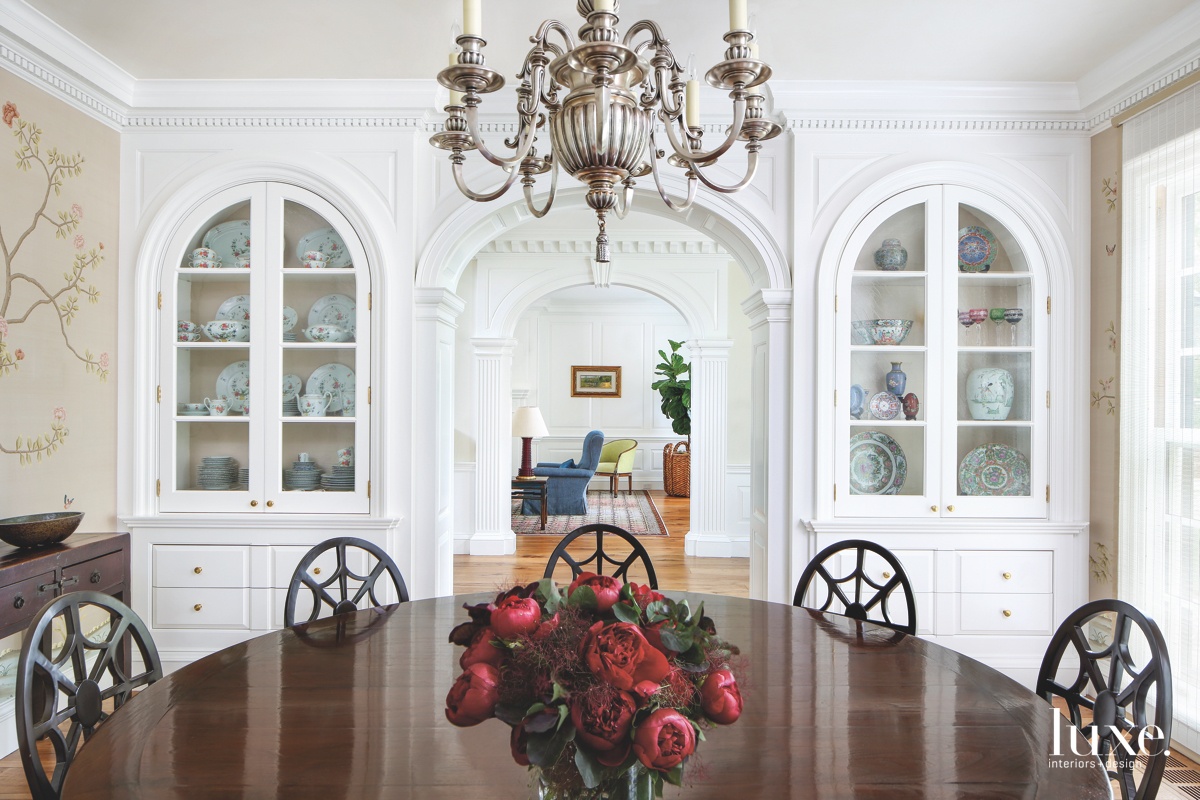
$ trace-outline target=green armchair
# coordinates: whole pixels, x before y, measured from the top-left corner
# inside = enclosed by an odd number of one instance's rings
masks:
[[[617,439],[605,443],[601,451],[599,463],[595,473],[596,476],[608,476],[610,484],[610,491],[614,496],[619,488],[619,477],[627,477],[629,490],[632,491],[632,471],[638,442],[633,439]]]

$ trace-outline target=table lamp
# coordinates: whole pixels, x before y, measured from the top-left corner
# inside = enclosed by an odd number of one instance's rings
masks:
[[[532,470],[531,455],[531,443],[533,438],[540,438],[550,435],[537,406],[517,408],[512,417],[512,436],[522,438],[522,456],[520,469],[517,476],[517,480],[531,480],[535,477]]]

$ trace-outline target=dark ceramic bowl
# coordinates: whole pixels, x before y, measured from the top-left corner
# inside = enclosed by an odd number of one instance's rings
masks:
[[[79,526],[83,517],[83,512],[54,512],[16,517],[0,520],[0,540],[18,547],[38,547],[58,543],[69,537]]]

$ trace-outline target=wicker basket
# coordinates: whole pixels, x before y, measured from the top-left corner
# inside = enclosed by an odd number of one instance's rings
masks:
[[[664,464],[663,468],[664,482],[664,488],[667,495],[678,497],[690,497],[690,457],[688,442],[683,441],[673,444],[669,444],[664,447]]]

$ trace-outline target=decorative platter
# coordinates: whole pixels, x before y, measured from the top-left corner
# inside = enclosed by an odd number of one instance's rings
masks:
[[[959,230],[958,251],[958,267],[960,272],[973,273],[988,272],[998,253],[998,244],[993,234],[987,229],[981,226],[968,226]]]
[[[901,446],[888,435],[880,431],[864,431],[851,436],[849,455],[850,489],[852,494],[893,495],[899,492],[907,477],[907,459]]]
[[[321,324],[338,326],[349,330],[352,336],[356,335],[356,305],[354,300],[348,296],[340,294],[332,294],[320,298],[313,304],[308,315],[308,327]]]
[[[216,381],[215,389],[217,397],[224,396],[230,399],[230,410],[240,412],[244,410],[244,405],[249,397],[249,361],[238,361],[227,366],[219,375]]]
[[[317,368],[310,376],[305,387],[305,393],[322,395],[327,392],[331,394],[332,398],[327,408],[327,413],[337,413],[343,409],[342,391],[355,391],[355,376],[353,371],[345,365],[336,363],[329,363]]]
[[[1031,492],[1031,479],[1029,462],[1024,454],[1003,444],[987,443],[972,450],[962,460],[959,470],[959,492],[965,496],[1029,496]]]
[[[293,397],[299,393],[304,389],[304,381],[300,376],[293,374],[283,375],[282,384],[282,399],[286,400]]]
[[[250,256],[250,222],[246,220],[235,220],[215,225],[202,237],[202,245],[215,251],[221,259],[221,267],[226,268],[236,268],[238,256]]]
[[[869,409],[872,416],[880,420],[889,420],[894,419],[900,412],[902,403],[894,394],[884,391],[876,394],[871,397],[869,404]]]
[[[297,261],[303,261],[304,252],[317,250],[325,254],[327,258],[327,268],[348,268],[352,266],[350,255],[341,236],[331,226],[312,231],[302,237],[298,242],[295,253]]]
[[[221,320],[234,320],[244,322],[249,322],[250,318],[250,298],[245,295],[238,295],[229,298],[222,302],[217,311],[216,319]]]
[[[298,319],[297,313],[293,308],[285,306],[282,312],[283,318],[282,316],[283,325],[282,329],[284,333],[292,331],[297,323]]]

